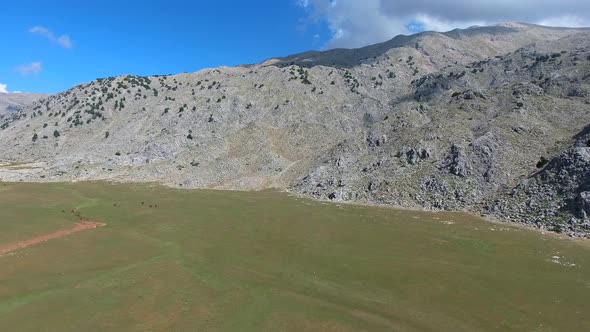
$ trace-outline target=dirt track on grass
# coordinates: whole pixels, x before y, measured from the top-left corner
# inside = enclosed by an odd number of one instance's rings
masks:
[[[105,226],[105,224],[103,223],[88,221],[83,221],[77,223],[75,227],[68,229],[57,231],[53,233],[42,235],[31,239],[18,242],[6,245],[0,246],[0,255],[2,255],[21,249],[41,243],[51,240],[56,239],[70,235],[84,230],[97,228],[98,227]]]

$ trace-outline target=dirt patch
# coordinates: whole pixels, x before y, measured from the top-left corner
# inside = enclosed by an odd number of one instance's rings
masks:
[[[62,230],[52,233],[39,236],[31,239],[18,242],[6,245],[0,246],[0,256],[11,252],[51,240],[56,239],[70,235],[84,230],[97,228],[98,227],[105,226],[106,224],[97,222],[87,221],[83,221],[77,223],[73,228]]]

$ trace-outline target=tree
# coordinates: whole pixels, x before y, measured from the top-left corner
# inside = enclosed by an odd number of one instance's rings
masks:
[[[60,133],[56,130],[53,132],[53,136],[56,138],[60,137]]]
[[[35,142],[38,138],[37,132],[36,134],[35,132],[32,138],[32,141]]]
[[[546,157],[542,156],[539,161],[536,165],[537,168],[542,168],[549,163],[549,161]]]

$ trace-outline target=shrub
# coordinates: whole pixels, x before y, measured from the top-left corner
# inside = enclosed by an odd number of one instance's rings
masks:
[[[542,156],[539,161],[536,165],[536,167],[540,169],[541,168],[542,168],[549,163],[549,160],[543,156]]]
[[[34,133],[33,137],[32,138],[33,143],[34,142],[37,141],[38,137],[37,133]]]

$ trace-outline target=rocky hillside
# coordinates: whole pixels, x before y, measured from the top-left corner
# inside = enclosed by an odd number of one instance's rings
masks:
[[[512,219],[518,221],[523,221],[533,226],[540,227],[546,226],[550,220],[550,229],[573,236],[587,236],[590,231],[590,125],[574,137],[572,144],[557,156],[550,160],[545,158],[539,161],[538,167],[542,169],[520,183],[507,194],[501,194],[499,198],[491,203],[487,210],[505,219]]]
[[[32,102],[47,96],[43,94],[23,93],[0,93],[0,116],[4,115],[8,113],[23,109]]]
[[[469,210],[491,213],[499,217],[581,236],[589,234],[587,187],[587,171],[577,156],[588,152],[582,137],[590,120],[590,30],[548,28],[520,23],[438,33],[428,32],[410,36],[399,36],[387,42],[360,49],[305,53],[246,66],[211,69],[189,74],[146,77],[126,76],[96,80],[42,100],[0,121],[0,160],[6,164],[0,170],[0,179],[7,181],[78,181],[82,180],[153,181],[186,188],[250,189],[279,188],[322,199],[366,202],[441,210]]]

